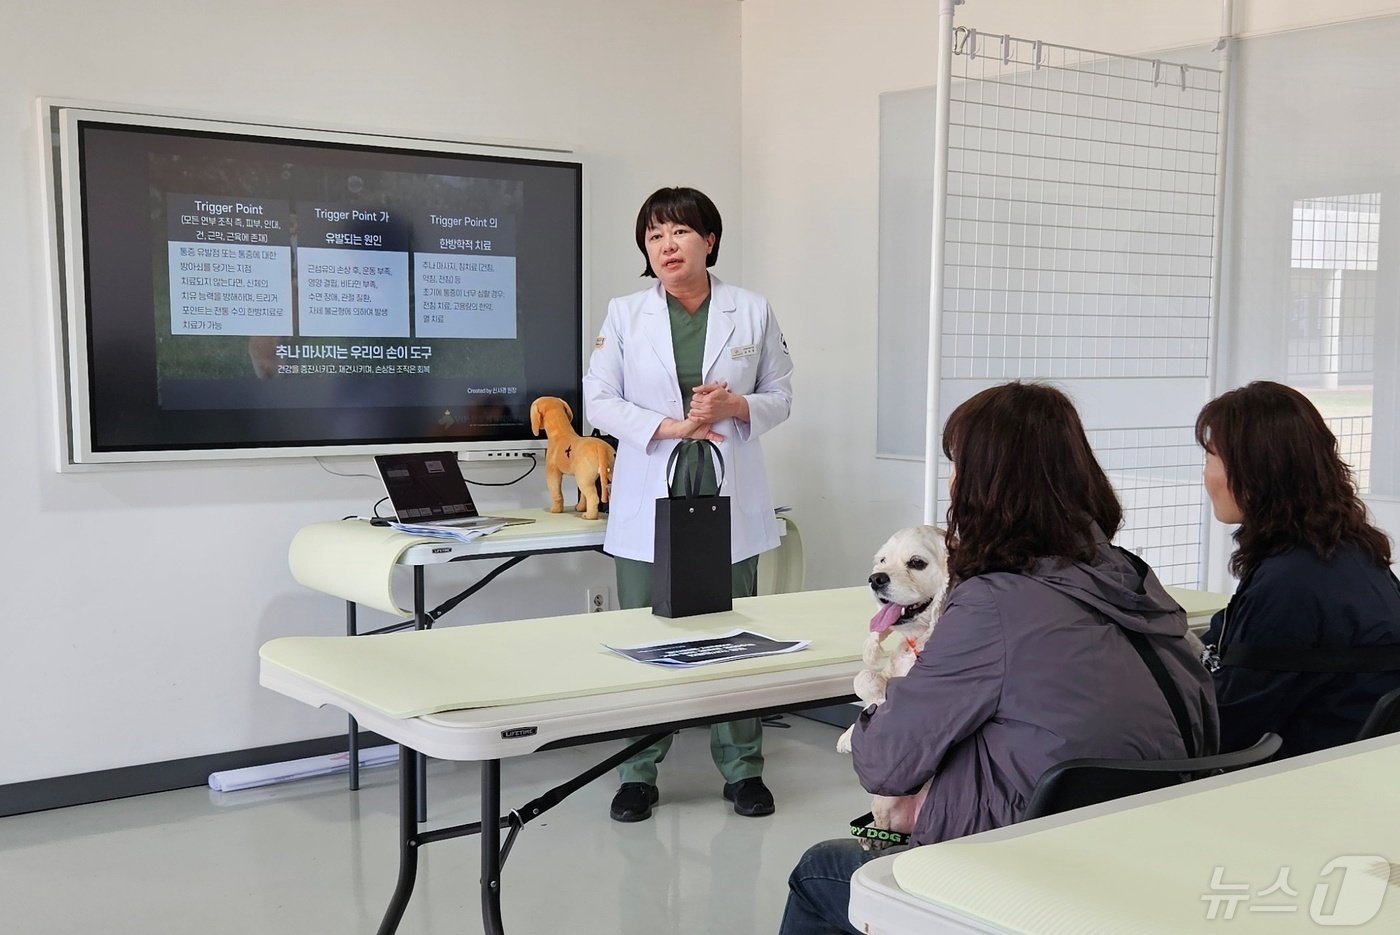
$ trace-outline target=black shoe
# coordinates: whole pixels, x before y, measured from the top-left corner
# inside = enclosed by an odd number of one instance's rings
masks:
[[[659,791],[656,786],[639,782],[624,782],[612,800],[609,816],[615,821],[624,822],[637,822],[645,820],[651,816],[651,807],[657,803],[659,798]]]
[[[775,806],[773,795],[760,778],[756,777],[733,783],[726,783],[723,790],[723,798],[734,803],[734,810],[737,814],[748,817],[757,817],[774,814]]]

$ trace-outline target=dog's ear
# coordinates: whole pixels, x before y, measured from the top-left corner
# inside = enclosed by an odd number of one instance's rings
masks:
[[[541,403],[544,398],[533,400],[530,411],[532,429],[535,436],[539,435],[541,427]]]
[[[944,529],[931,525],[924,525],[919,528],[923,537],[935,551],[942,562],[946,564],[946,534]]]

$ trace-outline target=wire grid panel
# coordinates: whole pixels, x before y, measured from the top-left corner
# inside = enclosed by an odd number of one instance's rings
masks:
[[[1204,377],[1207,373],[1221,76],[1217,70],[1120,56],[961,29],[956,34],[951,100],[941,376],[948,379]]]
[[[1203,539],[1205,499],[1201,477],[1202,453],[1195,443],[1193,425],[1149,428],[1086,430],[1086,434],[1123,507],[1123,524],[1114,540],[1147,561],[1164,584],[1192,588],[1201,587],[1204,552]],[[941,457],[938,466],[939,488],[938,517],[941,524],[948,508],[949,463]]]
[[[1124,510],[1124,523],[1115,541],[1144,558],[1165,584],[1199,588],[1203,564],[1204,494],[1201,475],[1202,453],[1195,443],[1193,426],[1093,430],[1086,432],[1098,458],[1118,494]]]
[[[1371,385],[1374,379],[1374,363],[1381,196],[1379,192],[1298,199],[1293,201],[1287,332],[1287,378],[1296,386]]]
[[[1337,438],[1340,456],[1352,470],[1357,492],[1363,495],[1371,493],[1370,485],[1373,415],[1331,417],[1324,420]]]

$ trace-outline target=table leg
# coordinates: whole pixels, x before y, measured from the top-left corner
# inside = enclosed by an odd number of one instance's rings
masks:
[[[424,566],[416,564],[413,568],[413,585],[415,630],[423,630],[431,628],[432,620],[426,609],[425,596],[425,579]],[[422,753],[413,754],[417,760],[417,819],[420,823],[427,821],[427,792],[426,785],[427,759]]]
[[[481,891],[483,924],[486,935],[503,935],[504,930],[501,916],[500,895],[501,858],[500,853],[500,760],[489,760],[481,762]]]
[[[481,834],[480,866],[481,908],[485,935],[505,935],[501,912],[501,875],[503,865],[517,834],[527,822],[538,817],[579,789],[670,733],[670,729],[637,740],[573,779],[551,790],[504,818],[500,814],[500,759],[481,761],[481,820],[474,823],[421,831],[418,817],[418,760],[411,749],[400,744],[400,864],[398,881],[377,935],[394,935],[414,889],[418,863],[418,851],[427,844],[473,834]],[[511,829],[503,850],[500,833],[504,825]]]
[[[392,935],[396,932],[414,888],[418,864],[418,821],[417,784],[418,760],[413,751],[400,744],[399,758],[400,824],[400,861],[398,878],[395,889],[378,930],[378,935]]]
[[[354,791],[360,789],[358,756],[359,752],[358,731],[357,721],[353,716],[349,716],[347,749],[348,753],[348,764],[349,790]],[[347,636],[357,636],[356,603],[352,601],[346,601],[346,618]]]

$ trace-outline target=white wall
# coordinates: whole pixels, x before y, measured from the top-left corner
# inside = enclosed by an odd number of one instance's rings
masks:
[[[696,184],[713,194],[730,222],[720,274],[769,295],[782,321],[797,364],[794,416],[766,442],[775,495],[800,511],[812,588],[860,582],[870,554],[889,531],[921,516],[921,465],[874,459],[878,94],[933,83],[936,0],[433,0],[218,4],[201,0],[141,0],[129,3],[0,0],[0,202],[10,215],[0,229],[0,275],[7,339],[0,347],[0,398],[6,400],[0,507],[10,533],[1,580],[11,594],[0,653],[0,784],[321,736],[343,728],[338,713],[310,711],[256,685],[256,649],[268,637],[342,632],[342,608],[290,581],[285,546],[301,524],[365,510],[379,491],[377,480],[332,478],[313,462],[130,469],[73,475],[55,474],[50,319],[33,99],[42,95],[206,111],[212,114],[439,134],[570,142],[587,159],[590,196],[588,334],[600,323],[606,298],[635,287],[637,262],[629,231],[637,204],[657,184]],[[1077,0],[972,0],[957,11],[961,24],[1125,53],[1208,42],[1220,29],[1216,0],[1135,0],[1110,4]],[[527,561],[454,613],[463,622],[573,611],[588,585],[612,580],[606,560],[585,556]],[[1241,0],[1236,27],[1252,34],[1397,11],[1394,0]],[[534,477],[510,500],[487,500],[487,506],[522,502],[543,489]],[[467,584],[472,571],[457,567],[433,580]]]
[[[921,521],[923,464],[875,459],[876,342],[875,325],[878,268],[878,100],[880,93],[934,84],[938,0],[744,0],[743,7],[743,176],[746,285],[769,295],[784,327],[796,364],[793,418],[769,446],[770,473],[780,494],[798,510],[807,544],[809,588],[861,582],[870,555],[893,528]],[[1076,0],[970,0],[956,10],[956,23],[988,31],[1125,54],[1207,44],[1220,33],[1222,18],[1219,0],[1126,0],[1114,4]],[[1398,11],[1395,1],[1338,0],[1325,6],[1301,0],[1240,0],[1236,4],[1236,32],[1259,34]]]
[[[572,143],[586,161],[589,192],[589,336],[600,326],[607,297],[637,288],[640,265],[631,231],[636,207],[659,184],[694,184],[710,192],[733,223],[719,273],[740,280],[739,5],[733,0],[527,0],[429,0],[286,3],[250,0],[236,4],[161,0],[116,4],[63,0],[39,4],[0,0],[0,206],[0,278],[6,339],[0,346],[0,398],[6,400],[0,507],[7,529],[2,581],[9,595],[0,650],[0,784],[324,736],[344,729],[344,717],[295,703],[257,686],[257,648],[275,635],[343,633],[343,604],[296,586],[286,568],[286,547],[302,524],[366,511],[383,490],[377,479],[332,477],[313,461],[196,465],[59,474],[54,471],[55,425],[48,288],[34,99],[41,95],[203,111],[214,115],[462,136]],[[582,610],[586,587],[613,580],[610,561],[589,555],[534,559],[511,571],[455,612],[450,621],[505,619]],[[539,474],[504,494],[483,496],[486,506],[545,502]],[[439,596],[475,579],[470,565],[433,570]],[[471,477],[506,480],[515,468],[468,466]],[[337,462],[335,471],[370,471],[369,462]]]

